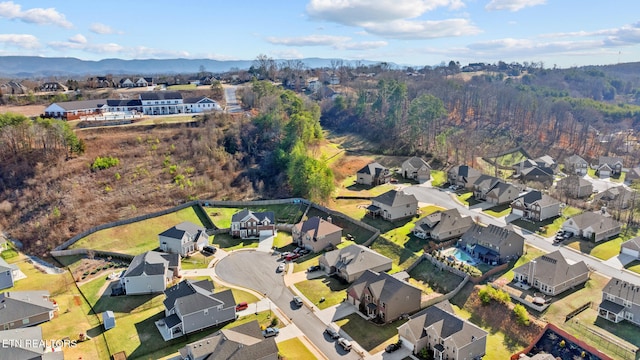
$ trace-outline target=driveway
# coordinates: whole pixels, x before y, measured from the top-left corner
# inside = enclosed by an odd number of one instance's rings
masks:
[[[224,111],[228,113],[242,113],[242,109],[236,97],[236,92],[238,87],[234,85],[223,85],[226,104]]]

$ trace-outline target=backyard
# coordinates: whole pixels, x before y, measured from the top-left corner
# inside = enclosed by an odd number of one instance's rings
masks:
[[[453,290],[462,282],[463,278],[448,271],[439,269],[428,260],[423,260],[409,272],[410,277],[409,282],[418,287],[426,294],[437,293],[445,294]]]

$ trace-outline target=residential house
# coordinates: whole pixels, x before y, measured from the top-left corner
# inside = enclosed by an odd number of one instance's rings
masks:
[[[39,91],[46,92],[55,92],[59,91],[63,92],[69,90],[66,86],[59,82],[46,82],[39,86]]]
[[[390,182],[391,174],[390,170],[380,164],[376,162],[374,162],[367,165],[361,169],[357,171],[356,176],[357,176],[356,183],[365,185],[374,186]]]
[[[153,79],[154,78],[148,77],[142,77],[135,81],[135,87],[143,87],[154,86]]]
[[[517,259],[524,253],[524,238],[513,230],[511,225],[503,228],[492,224],[487,227],[474,223],[462,236],[458,241],[458,247],[463,249],[470,254],[484,262],[492,265],[496,265]]]
[[[120,80],[118,84],[120,88],[131,88],[136,87],[136,84],[129,78],[124,78]]]
[[[236,319],[235,308],[236,304],[233,294],[230,289],[215,293],[213,284],[208,280],[195,281],[185,280],[165,290],[165,299],[163,303],[165,308],[165,317],[155,323],[163,338],[166,341],[197,331],[231,321]]]
[[[547,155],[543,155],[533,160],[539,167],[543,167],[549,168],[555,171],[555,168],[556,170],[558,164],[557,163],[551,156]]]
[[[407,194],[402,191],[391,190],[372,199],[372,204],[367,207],[367,213],[374,217],[380,216],[382,218],[389,221],[393,221],[404,218],[412,217],[417,214],[418,208],[418,202],[416,198],[413,194]]]
[[[587,174],[589,166],[588,162],[584,159],[578,155],[575,154],[565,158],[564,163],[565,166],[564,171],[567,174],[575,174],[583,176]]]
[[[531,167],[522,169],[517,177],[522,183],[535,182],[540,183],[546,186],[550,186],[553,182],[554,178],[552,168],[535,166]]]
[[[582,198],[590,196],[593,192],[593,186],[591,182],[577,175],[573,174],[561,179],[556,183],[556,188],[559,194],[572,198]]]
[[[407,322],[398,327],[399,339],[412,350],[413,355],[418,355],[423,349],[427,349],[434,359],[467,360],[480,359],[485,356],[488,333],[472,323],[457,316],[449,303],[445,301],[429,307],[410,317]]]
[[[49,291],[44,290],[40,291],[16,291],[0,293],[0,304],[3,304],[0,308],[0,329],[7,330],[32,326],[51,320],[54,316],[54,314],[58,307],[56,303],[49,300]]]
[[[11,265],[7,263],[4,259],[0,257],[0,290],[8,288],[13,287],[14,283],[17,279],[20,269],[15,265]]]
[[[562,226],[562,230],[572,232],[575,236],[579,236],[597,242],[611,238],[620,234],[621,228],[621,224],[612,218],[604,216],[603,214],[594,212],[586,212],[567,219]]]
[[[382,322],[390,322],[397,319],[405,314],[410,314],[420,310],[421,306],[421,300],[422,290],[410,284],[400,277],[405,275],[408,279],[408,274],[403,272],[390,275],[384,272],[379,273],[367,269],[347,290],[347,302],[356,306],[363,315],[369,318],[378,320]]]
[[[635,325],[640,326],[640,285],[628,282],[614,277],[607,284],[603,289],[602,300],[598,309],[598,316],[610,321],[616,323],[626,320]]]
[[[154,251],[149,251],[135,256],[127,269],[120,278],[120,283],[127,295],[132,295],[158,293],[162,292],[166,289],[166,285],[179,276],[180,266],[181,262],[179,253],[162,253]]]
[[[589,268],[583,261],[575,262],[570,261],[564,258],[560,251],[556,251],[543,255],[514,269],[514,281],[527,284],[539,290],[546,295],[555,296],[569,289],[585,283],[589,278]]]
[[[77,120],[84,116],[98,115],[106,111],[107,107],[107,100],[103,99],[96,100],[87,100],[53,103],[44,109],[44,117],[61,119],[66,120]]]
[[[233,237],[245,239],[250,238],[257,238],[265,236],[274,236],[277,232],[275,226],[275,215],[273,211],[261,212],[254,212],[247,209],[244,209],[232,215],[231,222],[231,228],[230,232]]]
[[[512,184],[500,181],[489,191],[485,194],[485,200],[489,203],[497,205],[510,204],[514,200],[520,195],[520,189]]]
[[[159,234],[159,247],[161,251],[180,254],[183,258],[193,252],[202,250],[208,243],[208,236],[204,227],[185,221],[170,228]]]
[[[281,358],[278,355],[278,348],[274,337],[264,338],[262,332],[260,325],[256,320],[236,326],[232,328],[220,330],[214,334],[197,341],[188,344],[184,347],[179,349],[180,360],[205,360],[212,359],[239,360],[251,359],[270,360],[277,360]]]
[[[622,185],[610,188],[595,195],[594,198],[593,203],[606,207],[608,209],[626,209],[635,201],[636,191],[629,189]]]
[[[469,166],[465,165],[459,165],[451,168],[447,173],[448,184],[461,186],[467,189],[472,189],[474,183],[482,174],[481,172]]]
[[[620,253],[623,254],[632,256],[635,259],[640,260],[640,237],[636,237],[626,241],[621,244],[621,248]]]
[[[623,159],[619,157],[615,157],[601,156],[599,159],[598,165],[596,170],[596,174],[601,178],[613,177],[618,176],[621,174],[623,167]]]
[[[640,180],[640,166],[631,169],[626,173],[625,178],[625,183],[629,185],[630,185],[634,182]]]
[[[334,273],[339,277],[349,283],[353,282],[361,276],[365,271],[370,270],[377,272],[382,272],[391,270],[392,266],[392,260],[362,245],[354,244],[343,248],[327,252],[319,257],[319,265],[328,273]]]
[[[429,181],[431,177],[430,178],[431,166],[423,159],[415,156],[408,159],[402,163],[401,170],[404,178],[411,179],[423,183]]]
[[[22,84],[15,81],[10,81],[7,83],[3,83],[5,84],[0,85],[0,93],[7,95],[15,95],[26,94],[29,92],[28,88],[23,85]]]
[[[185,113],[183,104],[184,104],[182,96],[179,92],[171,91],[154,91],[150,92],[144,92],[139,95],[142,105],[144,115],[163,115]]]
[[[482,174],[476,179],[472,185],[475,200],[485,200],[487,193],[497,185],[501,180],[496,177],[484,174]]]
[[[557,167],[557,164],[553,158],[547,155],[534,159],[526,159],[516,164],[512,167],[515,172],[515,176],[521,175],[523,172],[526,173],[530,172],[532,169],[537,168],[543,171],[552,175]]]
[[[51,347],[57,345],[52,339],[43,339],[42,327],[35,326],[33,327],[0,331],[0,344],[1,348],[0,353],[2,359],[13,360],[64,360],[64,354],[61,346]]]
[[[222,111],[222,107],[215,101],[205,96],[200,96],[198,97],[191,97],[183,99],[183,112],[188,113],[197,113],[215,111]]]
[[[472,226],[473,222],[472,218],[468,216],[463,217],[456,208],[440,211],[438,211],[424,217],[417,221],[412,231],[415,236],[424,239],[430,238],[439,241],[445,241],[462,235]]]
[[[529,220],[537,222],[545,220],[559,215],[561,202],[539,191],[533,190],[519,197],[511,203],[511,213]]]
[[[325,220],[317,216],[315,216],[295,225],[292,229],[292,233],[293,241],[297,243],[299,247],[308,249],[315,253],[316,253],[328,248],[333,248],[342,242],[342,228],[332,223],[332,218],[329,217]]]

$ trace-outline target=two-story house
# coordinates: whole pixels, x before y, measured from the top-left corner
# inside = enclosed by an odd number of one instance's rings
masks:
[[[381,218],[389,221],[393,221],[404,218],[412,217],[416,215],[418,210],[418,202],[416,198],[413,194],[407,194],[402,191],[391,190],[372,199],[372,203],[367,208],[367,213],[374,217],[380,216]]]
[[[456,208],[435,212],[422,218],[416,222],[412,232],[415,236],[424,239],[430,238],[439,241],[445,241],[453,238],[462,236],[473,224],[473,220],[468,216],[462,216]]]
[[[244,209],[232,215],[230,233],[233,237],[245,239],[250,238],[257,238],[265,236],[272,236],[276,235],[275,220],[275,215],[273,211],[261,212],[254,212],[247,209]]]
[[[342,242],[342,228],[332,223],[331,217],[329,217],[325,220],[319,217],[315,216],[297,224],[292,229],[292,235],[293,239],[300,247],[308,249],[315,253],[328,248],[333,248]]]
[[[510,204],[514,200],[520,195],[520,189],[512,184],[500,181],[494,185],[492,189],[491,189],[486,193],[485,198],[486,202],[491,203],[497,205]]]
[[[208,243],[208,236],[204,227],[187,221],[185,221],[170,228],[159,234],[159,247],[161,251],[180,254],[184,258],[191,253],[202,250]]]
[[[356,183],[359,184],[371,186],[374,186],[390,182],[391,176],[391,171],[377,162],[373,162],[365,166],[361,169],[357,171],[356,176]]]
[[[623,159],[619,157],[600,156],[598,164],[596,171],[597,175],[601,178],[613,177],[618,176],[622,173],[623,165]]]
[[[11,265],[7,263],[4,259],[0,257],[0,290],[3,289],[13,287],[14,283],[17,279],[19,275],[19,268],[15,265]]]
[[[524,238],[513,230],[512,226],[501,227],[491,224],[487,227],[474,223],[462,236],[458,241],[458,247],[484,262],[492,265],[496,265],[517,259],[524,253]]]
[[[621,230],[621,224],[614,219],[610,217],[605,216],[598,212],[587,212],[573,216],[565,221],[562,226],[562,230],[572,232],[575,236],[579,236],[597,242],[611,238],[620,234]]]
[[[431,177],[430,175],[431,169],[430,165],[423,159],[415,156],[408,159],[402,163],[401,170],[404,178],[408,179],[412,179],[420,183],[423,183],[429,181]]]
[[[474,197],[477,200],[486,200],[486,196],[488,192],[496,186],[501,180],[496,177],[484,174],[482,174],[475,181],[472,186]]]
[[[0,293],[0,329],[7,330],[14,329],[36,325],[53,319],[55,312],[58,308],[57,304],[50,300],[49,292],[45,290],[38,291],[15,291]]]
[[[589,278],[589,269],[583,261],[575,262],[569,261],[558,251],[543,255],[514,269],[514,281],[523,283],[533,287],[548,295],[555,296],[569,289],[585,283]]]
[[[515,199],[511,204],[511,213],[529,220],[538,222],[559,215],[561,202],[539,191],[533,190]]]
[[[627,209],[634,201],[636,197],[636,191],[629,189],[622,185],[618,186],[612,187],[595,195],[593,201],[593,203],[606,207],[608,209]]]
[[[165,309],[165,317],[155,323],[164,340],[166,341],[207,328],[235,320],[236,315],[235,310],[236,304],[233,294],[230,289],[215,293],[213,284],[208,280],[195,281],[185,280],[165,290],[165,298],[163,302]]]
[[[627,282],[614,277],[607,284],[603,289],[602,294],[602,300],[598,309],[598,316],[612,322],[617,323],[626,320],[635,325],[640,327],[640,285]]]
[[[181,262],[180,255],[176,253],[162,253],[154,251],[149,251],[142,254],[135,256],[127,269],[120,278],[120,283],[127,295],[149,294],[162,292],[166,289],[166,285],[179,276],[180,266]]]
[[[472,189],[474,183],[482,174],[481,172],[469,166],[465,165],[459,165],[451,168],[447,173],[447,178],[449,184],[463,187],[467,189]]]
[[[398,335],[400,340],[409,347],[414,355],[418,355],[423,349],[427,349],[433,359],[468,360],[481,359],[485,356],[488,333],[472,323],[457,316],[449,302],[445,301],[429,307],[410,317],[407,322],[398,327]]]
[[[366,270],[347,290],[347,301],[356,306],[363,315],[371,319],[376,319],[382,322],[390,322],[397,319],[405,314],[410,314],[420,310],[422,290],[410,284],[400,277],[405,275],[408,279],[408,275],[405,271],[391,275],[383,272],[379,273],[370,270]]]
[[[319,259],[319,265],[325,271],[330,274],[334,274],[346,282],[351,283],[360,277],[365,271],[370,270],[377,272],[382,272],[391,270],[393,261],[389,258],[361,245],[353,244],[341,249],[338,249],[324,253]]]
[[[589,165],[587,161],[578,155],[574,154],[564,159],[564,166],[565,164],[564,172],[567,174],[576,174],[582,176],[587,175]]]
[[[572,198],[582,198],[590,196],[593,192],[593,186],[591,182],[586,180],[578,175],[573,174],[561,179],[556,183],[556,188],[559,194]]]

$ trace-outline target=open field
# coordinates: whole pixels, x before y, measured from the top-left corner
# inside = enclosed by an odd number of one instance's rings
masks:
[[[39,116],[43,114],[45,109],[48,105],[26,105],[22,106],[0,105],[0,113],[14,113],[21,114],[28,117],[34,117]]]

